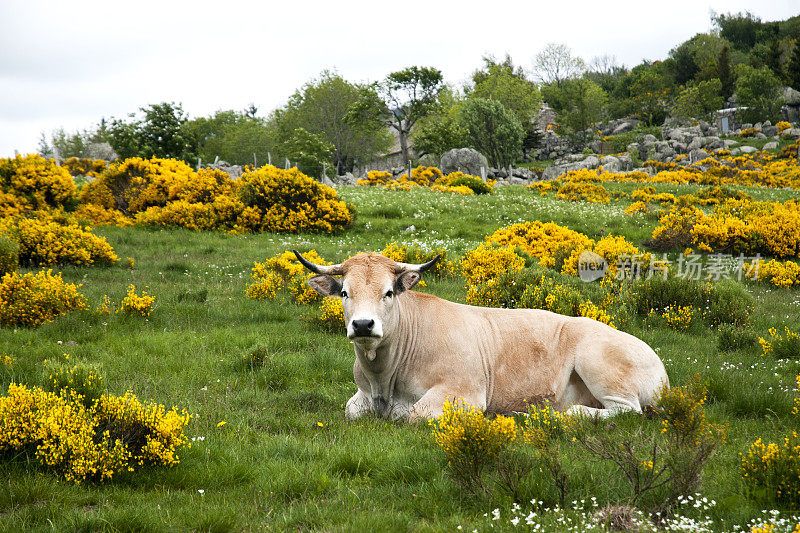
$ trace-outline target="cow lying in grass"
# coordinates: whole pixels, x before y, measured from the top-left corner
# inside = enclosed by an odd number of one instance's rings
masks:
[[[360,254],[336,266],[313,265],[295,250],[298,260],[317,275],[309,279],[309,285],[321,294],[342,298],[347,334],[355,346],[354,376],[359,391],[346,403],[346,416],[352,420],[371,411],[387,418],[429,419],[440,416],[445,399],[459,399],[488,413],[504,413],[527,410],[527,404],[548,401],[554,408],[604,417],[623,411],[638,411],[654,401],[660,389],[669,383],[662,361],[649,346],[638,338],[588,318],[569,317],[542,310],[483,308],[454,303],[431,295],[411,291],[425,271],[432,267],[440,257],[420,265],[398,263],[379,254]]]

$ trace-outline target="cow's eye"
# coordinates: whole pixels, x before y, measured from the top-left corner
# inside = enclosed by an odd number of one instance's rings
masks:
[[[348,296],[347,292],[343,290],[342,290],[340,294],[342,298],[347,298]]]
[[[394,294],[392,290],[390,290],[386,292],[385,297],[387,298],[391,298]]]

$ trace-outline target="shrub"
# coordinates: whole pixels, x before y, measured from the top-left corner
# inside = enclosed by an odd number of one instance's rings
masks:
[[[95,226],[108,225],[114,225],[122,227],[133,225],[133,220],[125,215],[120,211],[112,208],[107,208],[99,205],[91,204],[83,204],[78,207],[74,213],[75,218],[81,221],[85,221]]]
[[[318,307],[313,308],[311,312],[303,315],[305,319],[322,330],[330,332],[341,332],[345,327],[343,312],[342,302],[340,298],[330,297],[324,297]]]
[[[514,246],[533,257],[538,258],[541,266],[560,270],[566,260],[574,249],[590,249],[593,241],[585,235],[554,223],[543,223],[539,221],[533,221],[514,224],[504,228],[500,228],[491,235],[487,237],[487,241],[505,246]]]
[[[610,197],[606,189],[601,185],[588,182],[567,182],[558,189],[557,194],[558,199],[569,201],[584,201],[598,203],[609,203]]]
[[[497,246],[489,243],[485,243],[464,254],[461,264],[462,269],[467,285],[467,302],[481,305],[478,291],[481,285],[493,285],[498,277],[506,273],[520,272],[525,264],[525,260],[516,253],[513,246]]]
[[[88,305],[85,297],[77,291],[81,286],[64,283],[60,273],[54,276],[49,269],[35,274],[29,273],[22,275],[16,272],[5,275],[0,282],[0,326],[17,326],[34,327],[75,310],[87,309]]]
[[[66,396],[11,383],[5,396],[0,397],[0,452],[29,452],[31,457],[42,466],[53,468],[67,480],[77,482],[110,480],[113,476],[147,465],[173,466],[179,462],[177,451],[188,442],[183,430],[191,416],[174,410],[166,411],[163,406],[151,403],[144,405],[130,392],[123,397],[104,395],[88,408]]]
[[[411,246],[401,245],[395,242],[387,243],[380,253],[385,256],[397,262],[402,262],[416,264],[421,264],[432,260],[438,255],[442,256],[428,273],[438,277],[453,274],[458,267],[448,259],[448,253],[446,248],[441,248],[425,249],[415,245]]]
[[[787,261],[783,262],[775,260],[761,261],[758,266],[758,280],[767,282],[778,287],[791,288],[800,285],[800,264],[793,261]]]
[[[448,186],[454,187],[461,186],[465,186],[471,189],[476,194],[493,194],[493,187],[489,184],[485,182],[479,177],[466,174],[458,171],[448,174],[445,178]]]
[[[757,342],[757,338],[753,332],[747,329],[730,324],[721,324],[718,329],[717,344],[719,350],[727,352],[738,350],[747,350],[755,346]]]
[[[354,221],[354,215],[346,204],[340,200],[335,190],[304,175],[296,169],[282,170],[272,166],[266,166],[258,170],[245,173],[240,179],[239,195],[247,209],[253,209],[254,220],[240,224],[247,229],[289,233],[308,232],[317,232],[332,233],[349,227]]]
[[[173,159],[154,158],[148,159],[130,158],[112,164],[103,174],[101,178],[84,186],[78,199],[83,203],[92,203],[108,208],[114,208],[126,214],[134,214],[152,206],[164,206],[168,201],[179,199],[179,194],[196,178],[196,174],[186,163]]]
[[[275,297],[280,289],[285,286],[288,290],[294,302],[300,304],[309,304],[321,300],[322,296],[310,287],[307,282],[314,274],[308,271],[296,260],[296,256],[291,251],[287,251],[270,258],[263,263],[256,262],[251,272],[252,283],[246,289],[247,296],[254,299],[270,299]],[[313,249],[303,254],[307,259],[315,264],[330,265]]]
[[[88,227],[84,228],[74,223],[61,223],[55,220],[48,220],[19,218],[12,221],[7,220],[5,230],[0,222],[0,231],[4,231],[8,236],[19,244],[19,263],[25,265],[40,266],[62,264],[87,265],[111,265],[120,260],[105,238],[94,235]]]
[[[149,316],[153,309],[153,305],[155,301],[154,297],[143,291],[141,295],[136,294],[136,286],[132,284],[128,287],[126,295],[123,299],[117,312],[132,315],[138,315],[144,317]]]
[[[5,235],[0,234],[0,278],[6,274],[16,272],[19,264],[19,247],[18,243],[12,240]]]
[[[631,484],[631,503],[663,516],[670,513],[682,497],[695,491],[701,480],[703,468],[719,445],[725,442],[726,428],[708,422],[703,406],[706,398],[705,388],[696,382],[688,386],[666,388],[662,390],[653,408],[654,416],[662,420],[661,431],[648,435],[644,430],[644,424],[631,431],[621,427],[609,432],[598,419],[588,419],[579,424],[573,424],[571,434],[581,447],[599,459],[613,463]]]
[[[711,325],[730,324],[741,326],[746,325],[755,308],[754,297],[738,282],[728,279],[722,279],[706,290],[710,296],[710,300],[705,318]]]
[[[443,406],[443,414],[430,422],[434,441],[443,451],[448,461],[448,468],[454,480],[464,489],[476,495],[489,493],[490,489],[484,478],[484,473],[489,469],[496,466],[499,459],[513,445],[517,438],[517,427],[513,418],[500,415],[491,420],[485,417],[482,411],[464,403],[447,400]]]
[[[96,159],[71,157],[62,162],[62,166],[74,177],[83,176],[89,176],[97,179],[108,167],[108,163],[102,159]]]
[[[775,124],[775,125],[778,129],[780,134],[781,133],[785,130],[791,128],[791,124],[789,122],[785,121],[780,121]]]
[[[79,363],[70,368],[57,363],[48,363],[45,368],[46,378],[45,390],[49,391],[81,403],[88,408],[100,399],[105,392],[105,385],[97,367]]]
[[[769,342],[762,337],[759,337],[758,341],[762,349],[762,356],[772,355],[777,359],[797,359],[800,355],[800,334],[790,330],[788,326],[784,326],[786,332],[780,333],[774,328],[769,329],[770,338]]]
[[[76,186],[72,177],[67,170],[56,165],[54,161],[46,159],[38,155],[18,156],[14,158],[0,158],[0,209],[5,204],[15,205],[14,210],[43,210],[64,207],[72,201],[76,193]]]
[[[751,495],[757,499],[770,500],[791,506],[797,506],[800,502],[800,438],[795,430],[789,436],[785,436],[782,443],[766,443],[760,438],[750,445],[742,460],[741,471],[742,475]]]

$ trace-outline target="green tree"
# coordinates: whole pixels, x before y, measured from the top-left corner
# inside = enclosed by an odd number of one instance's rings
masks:
[[[284,157],[277,139],[277,129],[275,124],[256,116],[254,109],[247,109],[242,112],[232,110],[218,111],[212,116],[198,118],[187,122],[183,127],[197,144],[197,155],[205,162],[213,161],[217,158],[233,164],[255,164],[262,165],[268,163],[268,153],[277,161]]]
[[[741,110],[740,115],[742,122],[755,122],[767,120],[775,121],[779,119],[779,113],[782,102],[780,98],[781,82],[768,67],[764,66],[757,69],[748,65],[742,64],[737,66],[736,71],[737,75],[736,90],[737,105],[746,108]]]
[[[512,112],[505,108],[499,101],[477,97],[473,97],[465,101],[460,107],[458,119],[471,146],[485,155],[492,165],[500,167],[507,166],[515,161],[521,156],[524,131],[521,125]]]
[[[553,84],[543,87],[543,93],[551,106],[557,113],[559,123],[565,125],[575,134],[585,141],[585,130],[593,123],[599,122],[608,99],[606,94],[599,85],[587,77],[562,81],[562,85]]]
[[[369,89],[348,82],[336,73],[325,70],[319,78],[306,84],[291,97],[280,115],[279,127],[281,136],[286,143],[293,136],[296,128],[302,128],[333,146],[329,163],[336,167],[338,172],[352,171],[356,162],[365,162],[388,150],[392,143],[392,139],[384,124],[371,120],[367,120],[362,116],[360,120],[346,120],[351,108],[359,103],[363,91]]]
[[[351,108],[348,117],[351,122],[358,123],[366,118],[374,120],[395,130],[399,138],[403,160],[409,160],[410,156],[408,144],[409,134],[418,120],[436,110],[439,94],[444,87],[442,73],[437,68],[412,66],[400,71],[390,73],[384,81],[371,87],[362,88],[360,101]]]
[[[731,97],[734,91],[734,78],[730,61],[730,47],[726,44],[721,51],[717,63],[717,74],[721,84],[721,89],[720,93],[724,101]]]
[[[722,89],[722,84],[720,80],[715,78],[711,80],[698,82],[690,85],[680,92],[675,101],[675,114],[684,119],[701,119],[710,120],[714,112],[722,107],[723,103],[723,99],[720,94]]]
[[[435,111],[422,118],[418,121],[413,134],[413,139],[415,151],[418,155],[431,154],[438,156],[451,149],[464,147],[468,144],[462,127],[458,120],[458,115],[462,100],[451,87],[446,86],[441,92],[438,98],[438,105]]]
[[[745,52],[749,51],[756,43],[757,35],[761,28],[762,24],[760,19],[749,12],[741,13],[729,14],[712,15],[712,21],[719,30],[719,36],[732,43],[735,49]]]
[[[793,46],[793,49],[786,68],[786,76],[789,86],[797,90],[800,90],[800,41],[796,41]]]
[[[296,162],[299,169],[306,174],[315,177],[321,176],[323,171],[323,166],[329,162],[335,147],[330,143],[321,135],[316,135],[309,132],[303,128],[296,128],[286,144],[289,158],[292,162]]]
[[[634,68],[631,75],[634,79],[629,90],[634,101],[634,108],[640,119],[648,125],[660,125],[666,117],[671,103],[670,98],[672,84],[670,79],[664,75],[659,64],[644,64]]]
[[[573,56],[570,48],[564,44],[554,43],[550,43],[534,57],[534,69],[538,76],[543,83],[554,83],[559,86],[564,80],[574,78],[579,76],[585,71],[585,65],[583,60],[579,57]]]
[[[484,68],[473,73],[474,86],[470,92],[473,96],[496,100],[502,103],[504,107],[513,113],[524,129],[526,141],[522,142],[526,148],[530,148],[534,137],[535,123],[542,100],[537,85],[528,79],[521,68],[514,66],[510,56],[506,56],[505,60],[499,63],[489,56],[484,58]]]
[[[108,141],[120,157],[155,157],[180,159],[193,164],[197,147],[195,137],[184,127],[188,120],[180,105],[173,102],[164,102],[140,109],[144,118],[138,119],[135,114],[130,114],[127,121],[113,118],[107,132]]]

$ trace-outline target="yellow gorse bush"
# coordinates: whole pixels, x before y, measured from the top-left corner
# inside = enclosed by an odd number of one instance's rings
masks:
[[[793,261],[787,261],[783,262],[774,260],[760,262],[758,269],[758,280],[765,281],[775,286],[789,288],[794,287],[800,284],[800,263]]]
[[[73,177],[82,176],[87,176],[97,178],[107,169],[108,164],[105,160],[84,158],[70,157],[61,163],[61,166],[65,168]]]
[[[344,330],[345,326],[342,303],[341,298],[329,297],[323,297],[318,307],[314,307],[309,313],[303,314],[303,318],[315,325],[321,329],[332,332]]]
[[[155,298],[143,290],[141,295],[137,294],[135,285],[131,284],[128,288],[125,296],[122,300],[117,313],[121,313],[146,317],[150,315],[153,309]]]
[[[53,208],[60,208],[73,199],[76,193],[76,186],[72,177],[66,169],[55,164],[54,160],[48,160],[38,155],[18,156],[11,158],[0,158],[0,216],[16,215],[29,210],[43,210]]]
[[[88,309],[87,299],[78,291],[81,285],[68,284],[63,281],[61,274],[53,275],[51,270],[35,273],[20,274],[16,272],[4,275],[0,283],[0,326],[19,326],[34,327],[76,310]]]
[[[503,451],[513,445],[517,438],[517,427],[513,418],[500,415],[491,420],[485,417],[482,411],[460,401],[446,400],[443,406],[443,414],[430,422],[434,439],[451,462],[484,462],[493,460]]]
[[[48,218],[16,218],[0,220],[0,231],[19,244],[19,260],[21,264],[40,266],[63,264],[86,265],[112,265],[120,260],[105,238],[93,234],[90,227],[82,227],[75,223],[64,223]]]
[[[286,287],[295,303],[302,304],[310,304],[318,301],[323,297],[309,286],[307,282],[314,274],[307,271],[297,260],[293,252],[286,251],[268,259],[263,263],[256,262],[251,271],[251,277],[253,281],[246,289],[247,296],[254,299],[270,299],[275,297],[281,288]],[[330,265],[313,249],[303,254],[309,261],[322,265]]]
[[[146,465],[173,466],[179,462],[177,451],[188,443],[183,431],[189,420],[189,415],[175,410],[166,411],[163,406],[151,403],[144,405],[130,392],[123,397],[104,395],[89,407],[69,396],[11,383],[5,396],[0,396],[0,451],[24,452],[29,451],[37,462],[43,466],[52,468],[67,480],[77,482],[107,480],[120,473]]]

